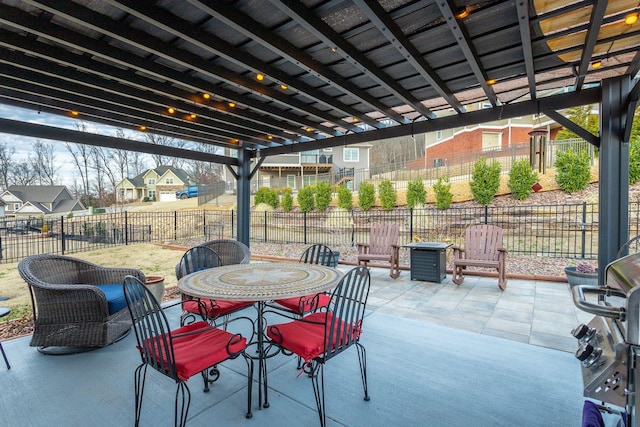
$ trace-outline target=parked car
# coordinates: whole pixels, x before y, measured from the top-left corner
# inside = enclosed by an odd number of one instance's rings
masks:
[[[176,198],[181,199],[185,199],[198,196],[198,192],[199,186],[197,185],[190,185],[185,189],[183,189],[176,192]]]

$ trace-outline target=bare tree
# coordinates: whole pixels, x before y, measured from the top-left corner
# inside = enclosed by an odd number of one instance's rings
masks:
[[[107,152],[108,163],[114,171],[113,174],[118,177],[118,182],[122,181],[125,178],[130,176],[130,154],[133,153],[126,150],[112,149]],[[125,138],[124,130],[120,129],[116,129],[116,136],[119,138]]]
[[[163,146],[174,147],[174,139],[170,137],[148,133],[144,135],[149,143]],[[172,165],[172,158],[161,154],[152,153],[151,157],[154,164],[154,168],[164,165]]]
[[[9,147],[4,143],[0,143],[0,185],[2,185],[2,188],[6,190],[9,185],[9,179],[13,165],[13,160],[12,158],[15,153],[15,147]]]
[[[33,184],[36,180],[36,173],[32,168],[29,162],[21,162],[13,165],[11,169],[11,178],[12,184],[19,185],[29,185]]]
[[[41,185],[55,185],[57,171],[60,169],[59,162],[56,162],[54,147],[52,144],[47,144],[37,140],[33,145],[34,156],[29,156],[29,160],[36,175],[37,182]]]
[[[71,155],[74,163],[80,176],[82,182],[83,194],[83,202],[88,206],[90,199],[90,190],[89,177],[91,157],[91,150],[89,146],[82,144],[73,144],[65,141],[65,146]],[[76,127],[78,131],[85,132],[87,126],[83,123],[76,123]]]
[[[222,174],[222,164],[191,160],[186,162],[187,164],[186,168],[189,174],[199,183],[208,184],[220,181]],[[199,148],[206,153],[216,154],[217,148],[211,145],[203,144]]]

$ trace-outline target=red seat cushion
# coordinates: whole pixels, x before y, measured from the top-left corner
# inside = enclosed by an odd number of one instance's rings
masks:
[[[301,357],[307,362],[325,353],[325,348],[329,346],[324,346],[325,323],[330,324],[333,314],[324,312],[317,312],[304,317],[303,319],[281,324],[272,325],[267,328],[267,336],[277,344]],[[348,326],[346,331],[349,331],[348,341],[352,341],[360,336],[362,329],[358,326]],[[338,320],[335,327],[337,331],[342,331],[345,322]],[[334,339],[332,348],[342,345],[342,341],[338,343],[337,336]]]
[[[234,312],[238,310],[252,305],[252,302],[242,301],[211,300],[202,300],[205,306],[205,315],[209,318],[215,319],[216,318]],[[188,300],[183,303],[183,309],[189,313],[200,314],[200,308],[197,300]]]
[[[298,314],[302,314],[317,310],[318,308],[327,307],[331,300],[330,296],[326,294],[318,294],[316,299],[316,295],[312,295],[303,297],[297,297],[279,300],[274,301],[289,310]]]
[[[186,381],[192,376],[241,352],[246,348],[246,338],[238,336],[229,346],[230,353],[227,349],[228,341],[235,335],[226,331],[215,328],[202,320],[176,329],[172,331],[175,362],[178,376],[181,380]],[[162,358],[166,367],[167,366],[163,351],[161,355],[155,354],[155,359]],[[151,347],[160,340],[160,336],[151,340]],[[160,344],[155,348],[163,348]]]

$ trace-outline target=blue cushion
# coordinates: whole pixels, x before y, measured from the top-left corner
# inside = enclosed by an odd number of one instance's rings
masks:
[[[110,314],[115,313],[125,308],[126,308],[126,301],[124,296],[123,285],[121,284],[104,284],[100,285],[95,285],[104,292],[108,303],[108,309]]]

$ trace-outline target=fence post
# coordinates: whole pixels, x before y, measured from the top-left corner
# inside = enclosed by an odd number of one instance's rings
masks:
[[[304,244],[307,244],[307,212],[303,212],[303,240]]]
[[[581,231],[582,229],[581,236],[582,247],[581,252],[582,258],[585,258],[586,236],[586,226],[587,204],[584,200],[582,206],[582,216]]]
[[[268,240],[267,239],[267,212],[265,209],[264,214],[264,218],[263,222],[264,226],[263,225],[264,231],[263,229],[264,239],[265,244]]]
[[[177,240],[177,211],[174,211],[174,237],[173,239],[174,241]]]
[[[409,235],[410,239],[410,241],[412,240],[414,235],[413,228],[413,208],[410,208],[409,211],[410,227],[409,231],[410,231]]]
[[[488,207],[486,204],[484,207],[484,224],[488,224]]]
[[[63,255],[65,254],[66,246],[65,236],[64,221],[64,217],[62,216],[60,217],[61,237],[61,254]]]
[[[206,241],[207,236],[206,235],[206,209],[203,209],[203,215],[202,219],[203,225],[203,235]]]
[[[124,211],[124,225],[125,231],[124,229],[125,239],[125,245],[128,245],[129,240],[128,231],[129,230],[128,225],[128,218],[127,211]]]
[[[355,219],[354,210],[352,207],[351,212],[351,224],[352,228],[351,235],[351,246],[354,247],[355,245]]]
[[[232,210],[231,211],[231,237],[235,237],[234,234],[235,228],[234,223],[235,217],[234,212],[236,211]]]

